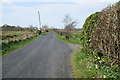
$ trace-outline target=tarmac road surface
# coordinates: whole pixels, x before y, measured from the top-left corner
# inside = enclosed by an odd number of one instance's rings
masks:
[[[70,78],[72,77],[71,73],[70,62],[70,56],[73,50],[69,45],[58,39],[56,37],[54,33],[55,32],[49,32],[48,34],[38,39],[34,42],[28,45],[27,45],[20,49],[2,58],[2,77],[5,78]]]

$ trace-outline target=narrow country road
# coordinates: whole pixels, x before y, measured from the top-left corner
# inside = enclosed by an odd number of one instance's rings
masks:
[[[57,39],[54,33],[55,32],[49,32],[48,34],[38,39],[34,42],[6,56],[2,58],[2,74],[3,78],[69,78],[73,77],[71,75],[70,60],[70,56],[73,50],[69,45]]]

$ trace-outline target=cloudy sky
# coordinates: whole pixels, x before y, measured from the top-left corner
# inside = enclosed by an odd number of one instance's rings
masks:
[[[40,11],[41,17],[42,26],[43,25],[48,25],[50,27],[59,28],[63,28],[64,26],[62,22],[63,18],[64,18],[65,14],[69,14],[75,21],[76,19],[79,24],[75,27],[77,28],[81,28],[86,18],[91,14],[95,12],[100,11],[107,6],[111,4],[113,4],[120,0],[0,0],[0,25],[6,24],[13,25],[18,25],[23,27],[31,25],[39,27],[38,18],[38,13],[36,12]]]

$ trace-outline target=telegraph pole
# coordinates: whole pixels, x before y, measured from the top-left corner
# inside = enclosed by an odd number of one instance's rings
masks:
[[[40,14],[39,10],[38,12],[39,22],[40,28],[42,28],[41,23]]]

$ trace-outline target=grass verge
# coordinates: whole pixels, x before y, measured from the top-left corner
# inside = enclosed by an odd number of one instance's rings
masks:
[[[79,44],[80,45],[81,44],[80,39],[78,36],[80,35],[78,34],[73,34],[75,33],[71,34],[73,36],[69,39],[66,39],[65,36],[62,36],[56,33],[55,33],[57,38],[64,41],[68,43],[75,44]]]
[[[92,57],[88,56],[85,52],[84,49],[81,49],[81,50],[74,52],[71,57],[71,63],[73,75],[74,78],[89,78],[91,80],[92,78],[96,78],[97,77],[97,73],[96,73],[98,68],[94,66],[93,67],[91,62],[90,64],[90,60],[92,60]]]
[[[72,69],[73,73],[73,77],[76,78],[89,78],[89,80],[93,80],[94,78],[98,78],[102,79],[105,78],[109,78],[109,80],[118,80],[119,78],[118,79],[119,75],[117,70],[116,72],[116,68],[118,67],[112,66],[114,67],[103,65],[105,66],[99,66],[99,64],[97,64],[93,63],[94,57],[92,54],[87,54],[85,49],[83,47],[82,49],[78,51],[73,53],[71,57],[71,64],[73,71]]]
[[[45,35],[46,35],[46,33],[42,33],[42,34],[35,37],[26,39],[27,40],[20,41],[12,42],[5,44],[6,43],[2,44],[2,52],[1,50],[2,54],[0,55],[5,56],[15,51],[16,50],[17,50],[28,44],[29,44],[41,37]]]

